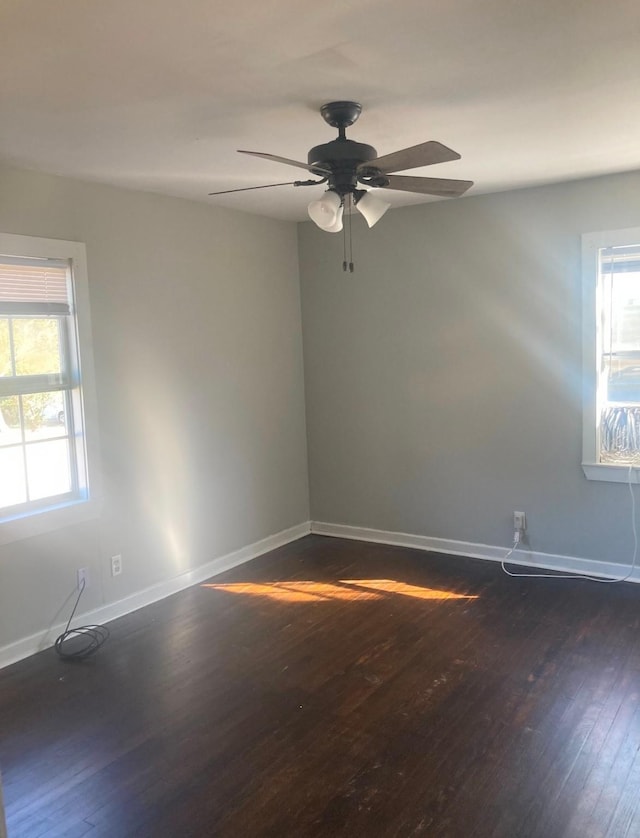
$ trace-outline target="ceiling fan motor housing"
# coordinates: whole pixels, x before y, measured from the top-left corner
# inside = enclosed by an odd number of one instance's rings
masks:
[[[337,194],[342,198],[349,194],[353,195],[356,201],[363,198],[364,191],[357,188],[359,182],[365,187],[382,188],[445,197],[458,197],[473,185],[471,181],[431,178],[397,176],[391,173],[460,159],[460,154],[438,142],[429,141],[379,157],[375,148],[346,138],[345,132],[358,118],[362,110],[360,103],[346,100],[327,103],[321,107],[321,114],[326,123],[338,130],[338,137],[331,142],[316,146],[309,151],[307,163],[267,153],[239,150],[241,153],[308,170],[321,179],[314,181],[293,181],[294,187],[328,183],[328,190]],[[238,188],[209,194],[216,195],[291,184],[280,183],[263,186]]]
[[[377,157],[377,152],[374,147],[348,139],[339,138],[328,143],[316,146],[308,152],[308,163],[312,171],[317,174],[322,174],[322,171],[314,172],[314,167],[319,167],[320,171],[330,169],[329,186],[341,195],[346,194],[356,188],[358,179],[357,170],[359,165]]]

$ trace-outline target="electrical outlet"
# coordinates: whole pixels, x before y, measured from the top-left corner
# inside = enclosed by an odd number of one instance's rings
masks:
[[[122,573],[122,555],[116,555],[111,557],[111,572],[112,578]]]
[[[88,568],[77,568],[77,589],[81,591],[84,581],[84,587],[88,588],[90,583],[89,576],[89,572]]]
[[[519,532],[524,533],[526,529],[526,517],[524,512],[520,511],[513,511],[513,522],[514,530]]]

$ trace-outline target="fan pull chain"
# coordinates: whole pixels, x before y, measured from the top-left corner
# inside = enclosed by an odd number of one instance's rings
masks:
[[[343,272],[346,272],[348,268],[347,258],[346,241],[346,224],[343,224]]]
[[[348,217],[349,229],[349,272],[354,273],[353,251],[352,240],[352,227],[353,205],[353,197],[351,193],[349,193],[349,213]]]
[[[352,273],[354,272],[352,231],[353,198],[349,192],[344,198],[344,208],[343,219],[346,214],[346,218],[343,223],[343,271]],[[349,232],[349,261],[347,261],[347,225]]]

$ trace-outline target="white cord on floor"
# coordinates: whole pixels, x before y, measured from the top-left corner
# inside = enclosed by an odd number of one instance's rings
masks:
[[[635,570],[638,550],[638,536],[636,522],[635,497],[633,491],[631,478],[633,466],[629,465],[628,484],[631,501],[631,521],[634,540],[634,548],[631,566],[628,572],[625,576],[617,578],[605,578],[592,576],[585,574],[567,574],[560,572],[551,574],[539,573],[513,573],[506,568],[506,564],[520,543],[521,537],[520,531],[516,531],[514,535],[514,544],[501,561],[502,570],[511,577],[532,578],[575,579],[583,579],[603,583],[617,583],[626,581],[630,579]]]

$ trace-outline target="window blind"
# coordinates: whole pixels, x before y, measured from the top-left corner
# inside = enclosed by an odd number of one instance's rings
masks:
[[[70,314],[69,281],[69,267],[65,262],[41,259],[24,259],[12,257],[0,256],[0,312],[8,314]]]

